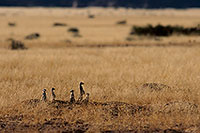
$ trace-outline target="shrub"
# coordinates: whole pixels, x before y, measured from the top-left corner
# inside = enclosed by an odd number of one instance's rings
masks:
[[[52,25],[54,26],[56,27],[57,26],[67,26],[67,24],[63,23],[62,23],[57,22]]]
[[[74,33],[73,36],[74,37],[81,37],[83,36],[78,33]]]
[[[95,15],[88,15],[88,18],[92,18],[91,19],[95,18]]]
[[[200,29],[199,29],[196,27],[189,28],[185,28],[181,26],[169,26],[171,25],[165,26],[159,24],[155,26],[149,25],[143,27],[139,26],[133,26],[132,31],[131,29],[130,35],[136,34],[137,35],[142,35],[159,36],[169,36],[173,34],[178,34],[189,35],[193,34],[200,35]]]
[[[32,40],[32,39],[36,39],[40,37],[40,34],[38,33],[33,33],[31,34],[26,36],[25,39]]]
[[[124,25],[128,22],[125,20],[121,20],[123,21],[119,21],[115,24]]]
[[[68,32],[76,33],[79,33],[79,29],[74,27],[70,28],[69,27]]]
[[[16,25],[16,23],[9,22],[8,25],[11,27],[15,27]]]
[[[11,43],[11,45],[10,45],[12,50],[23,49],[27,49],[24,44],[23,42],[12,39],[10,39]]]

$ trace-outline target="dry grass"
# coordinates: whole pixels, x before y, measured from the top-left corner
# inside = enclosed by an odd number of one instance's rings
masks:
[[[134,37],[134,42],[127,42],[126,39],[130,32],[133,25],[143,25],[150,24],[155,25],[160,24],[165,25],[170,24],[170,25],[195,26],[200,23],[199,14],[200,14],[200,10],[196,9],[180,10],[144,10],[122,9],[116,9],[118,10],[107,8],[109,9],[95,8],[78,9],[76,10],[72,9],[48,8],[0,8],[0,21],[1,23],[0,28],[3,32],[0,33],[0,47],[6,48],[8,45],[7,38],[14,38],[19,40],[23,40],[27,46],[32,48],[39,47],[39,48],[46,47],[64,47],[79,44],[83,45],[88,44],[94,45],[95,44],[107,44],[105,43],[114,44],[118,43],[122,44],[126,43],[141,44],[152,44],[159,43],[163,44],[170,43],[186,43],[190,42],[199,43],[200,39],[195,36],[175,36],[168,38],[163,38],[159,39],[159,41],[154,38]],[[69,33],[66,31],[71,27],[75,27],[79,28],[80,32],[81,38],[75,38]],[[23,39],[25,36],[37,32],[41,34],[41,38],[32,41]],[[55,22],[65,23],[69,26],[65,27],[52,27]],[[116,25],[116,21],[117,22],[121,20],[127,20],[127,25]],[[16,22],[16,27],[9,27],[8,24],[10,22]],[[88,19],[88,14],[94,14],[96,17],[93,19]],[[73,43],[67,43],[66,40],[69,40]]]
[[[15,100],[10,100],[13,98],[19,100],[34,98],[39,98],[42,88],[49,88],[53,87],[57,88],[57,94],[60,99],[65,99],[65,92],[69,92],[72,87],[77,90],[79,82],[83,80],[86,84],[86,89],[91,93],[94,100],[103,100],[105,96],[115,95],[117,97],[110,97],[109,100],[116,100],[129,101],[134,103],[137,102],[145,102],[142,95],[141,99],[135,88],[139,85],[148,82],[154,82],[166,84],[175,88],[178,90],[173,90],[169,93],[169,97],[181,100],[188,100],[189,96],[191,96],[191,100],[196,101],[193,92],[196,96],[198,91],[199,70],[198,55],[200,50],[198,47],[194,48],[184,48],[180,47],[172,48],[161,48],[153,47],[151,48],[105,48],[101,49],[73,48],[69,48],[56,50],[50,49],[42,49],[23,51],[15,51],[1,50],[0,54],[1,66],[1,90],[3,95],[1,97],[1,105],[6,105],[17,101]],[[174,91],[180,94],[187,94],[187,96],[178,97],[172,96]],[[166,102],[167,99],[161,98],[163,99],[149,101],[150,103],[159,102]],[[19,96],[19,97],[12,96],[14,95]]]
[[[156,129],[177,129],[183,131],[197,131],[199,128],[199,119],[200,89],[199,85],[200,73],[200,49],[198,46],[192,47],[183,47],[179,46],[169,47],[145,47],[87,48],[65,47],[68,45],[87,44],[93,45],[98,44],[126,44],[125,38],[126,38],[132,25],[150,23],[155,24],[159,23],[170,24],[181,24],[185,26],[190,26],[199,23],[198,14],[194,14],[200,10],[179,11],[173,10],[163,11],[127,10],[121,9],[116,11],[113,9],[105,9],[111,13],[109,14],[101,9],[83,9],[73,11],[72,9],[39,9],[34,13],[35,9],[12,9],[2,8],[0,11],[2,16],[0,18],[1,23],[0,28],[6,32],[1,32],[0,47],[0,95],[1,119],[11,119],[11,116],[18,116],[23,115],[23,120],[12,119],[31,125],[44,122],[53,118],[61,118],[70,123],[72,127],[77,120],[82,120],[89,125],[88,132],[111,130],[145,130],[152,131]],[[133,115],[121,114],[113,119],[112,115],[103,112],[108,108],[90,105],[86,106],[76,106],[72,109],[66,108],[57,109],[42,103],[35,107],[21,103],[23,101],[33,99],[40,99],[42,89],[47,88],[48,97],[50,97],[50,88],[55,87],[58,100],[69,100],[69,90],[74,88],[77,99],[79,93],[78,86],[80,81],[85,81],[85,90],[91,94],[91,100],[100,102],[117,101],[124,102],[138,106],[144,106],[149,108],[148,113],[144,112],[138,112]],[[5,48],[9,45],[5,40],[10,37],[23,40],[24,36],[38,31],[41,35],[41,39],[30,41],[24,39],[25,45],[30,49],[22,51],[12,51]],[[71,37],[66,28],[56,28],[51,25],[55,22],[65,22],[71,26],[79,27],[82,38],[75,38]],[[165,44],[171,41],[179,43],[184,43],[188,44],[188,40],[195,39],[195,44],[199,44],[199,38],[192,36],[188,37],[184,36],[173,36],[158,43]],[[160,91],[153,91],[140,88],[141,85],[148,82],[152,82],[165,84],[171,87]],[[132,43],[141,44],[156,44],[156,41],[149,41],[149,38],[140,40],[136,40]],[[115,25],[116,21],[126,19],[129,23],[124,26]],[[93,19],[88,19],[87,16],[88,11],[97,16]],[[17,22],[17,27],[8,27],[7,22]],[[65,42],[66,39],[72,40],[71,44]],[[12,17],[14,12],[17,12],[16,17]],[[37,15],[40,10],[42,15]],[[183,19],[188,17],[191,19]],[[147,16],[142,15],[147,14]]]
[[[49,49],[21,51],[15,51],[1,50],[0,61],[1,59],[0,93],[3,95],[0,95],[1,107],[5,106],[15,104],[28,99],[39,99],[41,96],[41,90],[44,88],[48,88],[48,95],[49,97],[50,88],[55,87],[56,89],[57,98],[61,100],[69,100],[69,92],[71,88],[75,89],[75,94],[79,93],[78,90],[78,85],[79,81],[85,81],[85,90],[91,94],[91,100],[100,102],[109,101],[120,101],[132,104],[153,106],[154,110],[152,115],[139,115],[138,118],[125,116],[114,119],[109,119],[104,123],[100,112],[93,112],[93,115],[87,115],[91,113],[89,107],[81,111],[85,116],[76,114],[74,110],[60,116],[61,117],[71,121],[82,119],[94,125],[99,124],[106,127],[110,124],[106,123],[115,124],[118,126],[122,123],[122,127],[130,126],[141,128],[147,124],[152,128],[163,128],[172,127],[176,124],[182,124],[181,127],[187,127],[193,125],[197,126],[199,123],[199,113],[189,113],[194,111],[187,108],[187,103],[189,102],[198,106],[200,101],[199,96],[199,70],[200,64],[198,63],[199,59],[199,48],[181,48],[183,47],[161,48],[154,47],[150,48],[108,48],[100,49],[74,48],[58,50]],[[166,84],[174,88],[160,91],[138,90],[137,88],[145,82],[153,82]],[[186,106],[182,107],[181,105],[178,111],[173,111],[170,113],[155,113],[159,110],[162,110],[165,104],[173,101],[186,102]],[[40,121],[54,116],[52,116],[41,114],[42,110],[32,109],[38,113],[30,113],[33,115]],[[27,114],[26,108],[20,108],[19,110]],[[119,128],[113,127],[110,129],[117,129]],[[181,110],[186,109],[186,113]],[[138,125],[135,122],[137,121]]]

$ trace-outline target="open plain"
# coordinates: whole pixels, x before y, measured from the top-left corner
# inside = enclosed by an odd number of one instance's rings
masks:
[[[200,9],[195,9],[179,10],[169,9],[157,10],[98,8],[67,9],[65,8],[0,8],[0,109],[0,132],[167,132],[200,132],[200,88],[199,84],[200,78],[200,36],[194,35],[187,36],[181,35],[175,35],[167,37],[138,36],[134,35],[128,40],[131,29],[133,25],[161,24],[164,25],[180,25],[186,27],[196,26],[200,24]],[[84,88],[86,92],[90,93],[90,102],[87,104],[68,104],[69,99],[70,90],[74,88],[76,100],[79,95],[79,81],[84,81]],[[11,44],[12,40],[22,41],[27,49],[19,50],[11,50]],[[51,87],[55,87],[56,99],[60,101],[50,102],[51,92]],[[47,89],[47,102],[40,101],[44,87]],[[39,34],[39,37],[27,39],[27,36],[34,33]],[[78,33],[69,32],[70,27],[78,29]],[[120,21],[126,21],[126,24],[116,24]]]

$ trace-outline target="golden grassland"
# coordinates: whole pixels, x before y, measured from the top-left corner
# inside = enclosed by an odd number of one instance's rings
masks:
[[[1,109],[0,114],[0,124],[4,121],[15,121],[29,125],[33,125],[57,118],[62,118],[62,122],[67,121],[72,127],[77,124],[77,120],[81,120],[89,126],[87,132],[96,132],[108,130],[119,131],[131,130],[152,131],[163,129],[171,129],[189,132],[198,132],[200,127],[200,115],[199,111],[200,99],[200,88],[199,84],[200,76],[200,48],[198,45],[200,41],[198,36],[174,36],[167,38],[163,38],[159,41],[146,37],[137,37],[131,43],[125,40],[129,33],[132,25],[158,24],[156,23],[189,26],[193,26],[200,23],[199,14],[200,10],[195,9],[185,10],[153,10],[111,9],[91,8],[83,9],[53,9],[49,8],[45,9],[41,8],[36,9],[16,8],[0,8],[0,14],[1,30],[0,37],[0,105]],[[47,88],[47,96],[50,97],[50,89],[55,86],[57,99],[65,101],[69,99],[69,90],[75,89],[75,97],[78,98],[79,88],[79,81],[85,81],[85,90],[91,94],[90,101],[102,102],[116,101],[138,106],[145,106],[148,110],[129,115],[121,113],[117,108],[119,114],[116,118],[110,114],[105,113],[106,108],[91,105],[85,106],[75,106],[71,109],[65,108],[55,108],[41,102],[37,107],[27,104],[24,105],[23,101],[34,99],[41,99],[42,88]],[[8,38],[13,38],[23,41],[29,49],[16,51],[8,49]],[[107,44],[111,45],[122,44],[136,44],[141,47],[104,47],[106,48],[71,47],[67,46],[85,45],[88,44],[92,45],[101,44]],[[140,87],[145,83],[158,83],[167,85],[171,87],[156,91]],[[81,38],[74,38],[66,31],[70,27],[76,27],[80,29]],[[167,44],[170,42],[191,45],[191,43],[197,45],[190,47],[180,46],[173,46],[159,47],[154,44]],[[24,40],[25,36],[36,31],[42,35],[38,40]],[[60,22],[67,23],[68,27],[52,27],[53,22]],[[128,25],[115,25],[116,21],[127,19]],[[16,22],[17,27],[8,27],[7,22]],[[89,14],[94,14],[95,18],[90,20],[87,16]],[[39,130],[30,126],[29,128],[34,131]],[[112,106],[107,110],[115,111]],[[70,39],[71,43],[65,41]]]
[[[137,10],[131,9],[93,8],[74,9],[56,8],[0,8],[0,21],[1,23],[0,28],[2,32],[0,34],[0,47],[7,48],[9,42],[5,40],[12,38],[20,40],[23,40],[28,47],[40,47],[64,47],[79,44],[79,45],[92,44],[90,45],[99,44],[133,44],[149,44],[147,45],[158,43],[162,44],[171,43],[189,43],[193,42],[196,43],[200,42],[199,37],[195,36],[173,36],[169,38],[163,38],[157,39],[150,37],[145,38],[143,37],[135,37],[133,42],[125,41],[129,34],[133,25],[159,24],[168,25],[179,25],[188,27],[193,26],[197,26],[200,22],[199,16],[200,10],[197,9],[179,10],[168,9],[164,10]],[[71,27],[76,27],[80,30],[80,34],[83,37],[74,37],[66,31]],[[37,32],[41,34],[41,38],[32,41],[28,40],[24,40],[24,36]],[[55,22],[65,23],[69,26],[65,27],[52,27]],[[123,20],[127,20],[127,25],[116,25],[116,21],[117,22]],[[9,27],[7,22],[12,22],[16,23],[16,27]],[[89,19],[87,16],[91,14],[96,16],[94,19]]]
[[[190,100],[193,102],[198,102],[199,80],[200,77],[199,72],[199,48],[183,48],[179,47],[175,48],[161,48],[154,47],[150,48],[108,48],[98,49],[76,48],[53,50],[55,49],[50,49],[19,51],[15,51],[1,50],[0,58],[1,62],[1,95],[1,106],[32,98],[40,98],[42,88],[48,88],[55,87],[58,97],[59,98],[64,100],[68,96],[66,96],[70,89],[75,89],[75,93],[78,93],[79,81],[84,81],[86,90],[92,94],[90,97],[96,101],[107,100],[115,100],[124,101],[132,103],[150,103],[165,102],[173,100]],[[154,82],[166,84],[176,88],[175,90],[170,90],[169,95],[165,92],[159,94],[154,96],[150,95],[142,96],[136,90],[137,86],[147,82]],[[154,97],[156,99],[149,100]]]
[[[65,113],[58,117],[60,117],[73,121],[79,118],[89,122],[97,126],[96,124],[111,124],[121,125],[122,127],[141,126],[149,125],[151,127],[163,128],[172,127],[179,123],[183,127],[197,126],[199,123],[199,113],[189,109],[187,103],[191,103],[199,106],[200,97],[199,94],[199,77],[200,79],[199,70],[200,64],[198,64],[200,48],[194,48],[174,47],[170,48],[156,47],[149,48],[106,48],[100,49],[76,48],[53,50],[55,49],[46,49],[18,51],[1,50],[0,54],[1,66],[0,100],[1,107],[16,104],[29,99],[39,99],[41,96],[41,91],[43,88],[47,88],[48,98],[50,97],[50,88],[55,87],[56,91],[57,99],[64,100],[69,100],[69,90],[74,88],[77,99],[79,93],[78,86],[79,81],[85,81],[85,90],[91,94],[91,100],[100,102],[111,101],[119,101],[139,105],[146,105],[154,107],[153,115],[140,115],[137,117],[124,116],[106,121],[101,119],[101,112],[92,112],[100,116],[90,115],[91,110],[86,107],[85,111],[81,111],[84,115],[76,114],[74,110],[69,113]],[[161,91],[139,90],[138,89],[142,84],[147,82],[151,82],[162,83],[173,87],[173,89],[165,89]],[[37,118],[33,122],[40,122],[45,119],[55,117],[43,114],[40,106],[38,110],[34,108],[32,109],[20,108],[19,110],[23,112],[22,114],[28,114]],[[155,110],[160,110],[160,106],[164,106],[165,104],[176,101],[185,103],[184,107],[177,105],[178,111],[164,114],[154,114]],[[31,109],[31,113],[26,113],[30,111]],[[126,125],[120,124],[122,122]]]

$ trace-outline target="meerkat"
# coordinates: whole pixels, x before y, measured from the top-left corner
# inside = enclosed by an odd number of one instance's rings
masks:
[[[55,92],[55,88],[52,88],[51,92],[52,90],[52,101],[54,101],[56,97],[54,90]]]
[[[78,102],[81,102],[83,99],[83,95],[84,97],[85,92],[83,88],[84,83],[82,82],[80,82],[80,95],[78,99]]]
[[[86,97],[85,98],[82,102],[86,104],[89,103],[89,93],[86,93]]]
[[[42,101],[45,101],[46,103],[47,98],[46,93],[46,89],[43,89],[42,93],[43,91],[42,96]]]
[[[75,101],[74,90],[71,90],[70,93],[70,103],[75,103]]]

